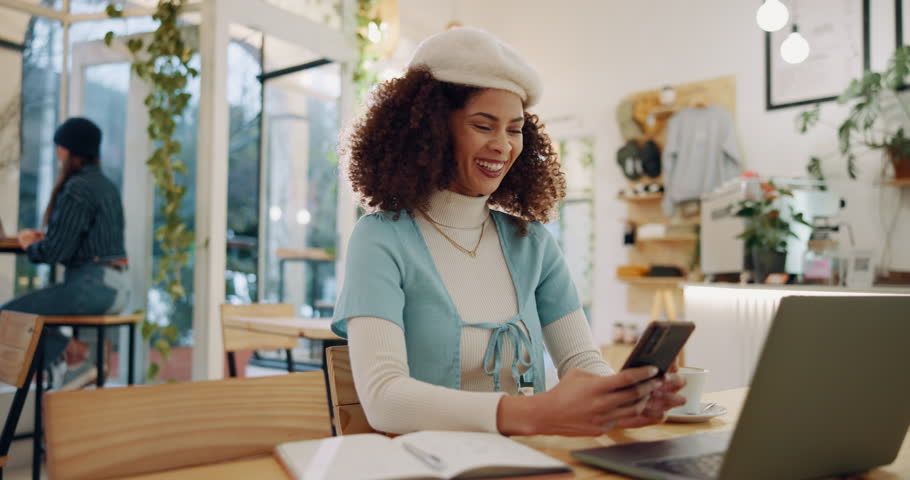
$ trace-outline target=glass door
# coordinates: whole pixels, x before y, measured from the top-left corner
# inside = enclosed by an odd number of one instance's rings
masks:
[[[310,317],[332,316],[336,294],[335,259],[337,254],[338,162],[336,146],[340,123],[341,69],[338,64],[320,58],[304,49],[287,44],[276,38],[266,37],[264,45],[264,59],[266,73],[262,76],[264,105],[263,130],[265,161],[263,166],[264,196],[263,298],[267,301],[293,303],[299,316]],[[294,359],[318,362],[321,353],[317,347],[303,340]]]
[[[191,376],[192,316],[192,255],[182,277],[188,296],[175,305],[164,291],[151,285],[159,253],[153,238],[153,231],[163,222],[157,213],[160,200],[155,192],[152,178],[144,164],[154,149],[146,134],[147,114],[143,101],[149,91],[147,84],[130,71],[131,58],[125,46],[126,37],[116,37],[111,47],[92,37],[105,29],[85,24],[74,24],[69,89],[69,116],[85,116],[98,124],[103,133],[101,161],[103,171],[121,190],[126,221],[125,241],[130,264],[131,300],[124,312],[145,311],[149,320],[161,325],[177,325],[178,341],[168,362],[162,362],[157,352],[149,351],[141,339],[136,343],[142,346],[137,357],[137,371],[143,372],[148,360],[161,364],[162,368],[158,378],[162,380],[189,380]],[[184,216],[192,229],[195,198],[195,147],[199,80],[191,80],[189,88],[194,97],[177,126],[178,138],[183,144],[181,156],[190,171],[183,180],[189,191],[182,207]],[[126,355],[118,355],[118,381],[125,379]],[[126,332],[114,338],[114,351],[126,351],[117,347],[127,343]],[[147,33],[126,38],[147,37]],[[195,40],[195,28],[189,38]],[[79,36],[83,28],[87,37]]]

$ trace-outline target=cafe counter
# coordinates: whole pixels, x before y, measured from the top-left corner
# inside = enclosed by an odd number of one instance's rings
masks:
[[[752,285],[705,283],[684,283],[683,288],[686,320],[696,323],[696,329],[685,348],[685,363],[690,366],[702,367],[710,370],[705,391],[717,391],[748,386],[780,299],[786,296],[829,296],[882,295],[910,295],[910,288],[876,287],[865,289],[809,285]]]

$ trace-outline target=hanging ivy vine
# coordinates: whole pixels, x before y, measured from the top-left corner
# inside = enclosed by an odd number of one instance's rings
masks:
[[[378,81],[378,74],[368,68],[379,59],[377,54],[371,47],[374,42],[369,37],[370,25],[381,32],[382,19],[379,14],[378,4],[381,0],[358,0],[356,16],[357,27],[356,34],[358,53],[358,60],[353,73],[353,80],[358,99],[364,99],[370,88]]]
[[[189,64],[196,52],[183,38],[178,19],[187,0],[159,0],[152,18],[159,24],[147,43],[141,38],[129,38],[125,44],[133,57],[131,71],[150,85],[151,91],[144,100],[149,119],[147,131],[155,149],[146,162],[159,194],[163,200],[159,210],[164,222],[153,234],[161,250],[154,283],[162,287],[176,304],[186,293],[181,278],[182,270],[189,260],[194,243],[194,235],[181,213],[181,207],[187,189],[178,179],[187,173],[187,166],[178,156],[181,152],[181,144],[174,136],[177,121],[182,117],[191,97],[187,87],[190,79],[198,76],[199,72]],[[167,362],[172,344],[176,343],[178,331],[175,325],[161,326],[147,320],[142,325],[142,336]],[[105,11],[110,18],[122,18],[123,12],[111,3]],[[157,376],[160,366],[152,361],[146,374],[150,380]],[[107,32],[103,39],[109,47],[114,37],[114,32]]]
[[[191,96],[187,89],[189,80],[198,76],[199,72],[189,64],[196,52],[187,44],[178,25],[178,20],[187,0],[159,0],[152,18],[159,24],[147,43],[139,38],[128,38],[126,45],[133,57],[132,72],[149,84],[152,92],[143,100],[149,116],[148,136],[156,147],[146,164],[154,179],[157,190],[164,200],[160,210],[165,223],[155,231],[155,238],[161,250],[155,284],[162,286],[175,304],[186,295],[181,279],[181,271],[188,261],[195,241],[193,233],[180,213],[186,189],[177,178],[187,173],[186,164],[177,157],[181,152],[181,143],[173,137],[178,119],[182,116]],[[378,54],[369,47],[374,43],[369,37],[370,26],[378,30],[383,23],[377,7],[381,0],[358,0],[356,37],[358,49],[358,60],[352,75],[358,98],[363,98],[379,77],[370,68],[378,59]],[[177,341],[178,329],[172,325],[162,327],[146,319],[142,327],[143,338],[167,361],[171,346]],[[106,12],[110,18],[123,18],[123,12],[116,5],[108,4]],[[155,379],[161,367],[152,361],[147,372],[147,379]],[[104,43],[110,47],[115,35],[108,31],[104,38]]]

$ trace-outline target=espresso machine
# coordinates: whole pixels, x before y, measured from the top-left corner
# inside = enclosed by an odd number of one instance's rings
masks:
[[[735,203],[748,198],[757,198],[761,196],[760,178],[737,178],[723,185],[711,193],[701,197],[701,268],[707,276],[738,273],[747,270],[745,242],[736,237],[746,229],[746,220],[735,216]],[[837,218],[845,204],[842,198],[834,192],[824,189],[825,185],[821,182],[803,179],[773,178],[773,182],[777,187],[791,190],[794,196],[781,198],[781,213],[788,216],[791,206],[816,228],[817,241],[827,243],[812,245],[826,248],[825,253],[840,249],[841,235],[850,229]],[[813,228],[792,221],[791,228],[796,236],[789,239],[787,245],[786,272],[802,278],[806,264],[806,257],[813,234]]]

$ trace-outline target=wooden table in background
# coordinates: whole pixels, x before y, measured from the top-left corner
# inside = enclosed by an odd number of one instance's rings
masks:
[[[277,248],[276,255],[279,265],[279,285],[278,289],[279,302],[284,302],[285,280],[285,271],[287,262],[302,262],[309,265],[316,270],[323,265],[335,264],[336,256],[325,249],[317,248]],[[313,306],[317,310],[319,282],[315,281],[310,285],[307,299]]]
[[[546,436],[512,437],[516,440],[564,462],[571,466],[575,472],[575,478],[581,480],[617,480],[630,478],[618,474],[614,474],[585,465],[570,456],[571,450],[642,441],[651,441],[679,437],[691,434],[731,430],[736,423],[747,389],[735,389],[705,395],[705,401],[713,401],[729,409],[727,414],[704,423],[694,424],[665,424],[636,429],[617,430],[598,437],[576,437]],[[133,480],[200,480],[214,478],[226,480],[255,478],[259,480],[289,480],[290,478],[274,456],[266,456],[182,469],[129,478]],[[910,480],[910,438],[906,438],[895,462],[890,465],[862,476],[862,480]]]
[[[291,317],[287,318],[271,317],[227,316],[224,320],[224,325],[228,327],[281,335],[286,335],[315,340],[343,340],[331,331],[332,318],[299,318]]]
[[[0,253],[11,253],[20,254],[24,252],[19,243],[17,238],[13,237],[7,237],[5,238],[0,238]]]
[[[236,316],[226,316],[223,321],[225,328],[248,330],[252,332],[257,332],[304,338],[312,340],[318,340],[322,342],[322,368],[326,383],[328,386],[328,373],[326,367],[326,349],[332,346],[345,345],[347,341],[336,335],[331,331],[332,318],[262,317]],[[334,413],[331,408],[332,403],[331,394],[327,388],[326,393],[331,417]],[[332,422],[332,433],[335,434],[335,426]]]

